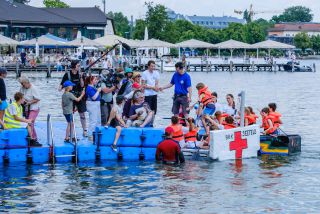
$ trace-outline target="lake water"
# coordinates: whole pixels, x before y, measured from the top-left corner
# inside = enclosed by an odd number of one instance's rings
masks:
[[[78,166],[70,164],[52,165],[24,165],[18,164],[0,168],[0,212],[46,212],[50,213],[65,212],[87,213],[91,212],[122,213],[242,213],[318,213],[320,206],[320,144],[320,135],[319,114],[320,98],[319,91],[320,73],[257,72],[253,73],[241,72],[214,72],[210,73],[191,73],[193,85],[201,81],[209,85],[210,89],[218,93],[218,99],[221,103],[225,103],[225,95],[230,92],[236,96],[243,89],[246,93],[246,103],[256,110],[266,106],[270,102],[277,102],[279,111],[283,116],[283,128],[286,133],[293,133],[302,135],[302,153],[296,156],[279,158],[267,157],[242,160],[242,163],[233,161],[213,162],[188,160],[185,165],[177,167],[158,165],[152,162],[134,162],[130,163],[112,162],[106,162],[98,165],[93,163],[83,163]],[[40,89],[42,99],[40,120],[44,120],[49,112],[62,120],[60,107],[61,103],[61,94],[57,89],[60,79],[58,74],[54,74],[54,78],[47,79],[43,74],[30,74],[32,83]],[[172,88],[159,95],[157,122],[157,126],[165,126],[169,122],[160,118],[170,116]],[[9,98],[18,90],[19,85],[15,78],[9,76],[6,80]],[[162,73],[161,78],[161,85],[166,84],[170,79],[173,73]],[[316,61],[317,67],[320,70],[320,62]],[[306,61],[305,64],[311,64],[315,61]],[[194,91],[194,99],[196,99],[196,91]]]

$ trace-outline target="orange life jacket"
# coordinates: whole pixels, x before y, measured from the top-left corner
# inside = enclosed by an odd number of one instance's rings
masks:
[[[173,125],[169,126],[172,127],[174,131],[173,134],[172,138],[177,141],[180,141],[184,139],[184,137],[182,129],[182,125],[178,124],[177,125]]]
[[[236,126],[232,124],[226,124],[225,122],[224,127],[225,130],[236,128]]]
[[[197,137],[198,129],[197,128],[193,129],[192,131],[190,131],[184,135],[185,141],[188,142],[195,142],[197,141]]]
[[[245,119],[249,120],[248,121],[248,125],[252,125],[256,123],[256,117],[253,115],[245,115]]]
[[[214,102],[213,97],[211,92],[209,91],[207,86],[205,86],[205,87],[199,90],[198,92],[199,98],[202,94],[204,95],[200,101],[204,106],[205,106],[210,103],[213,103]]]
[[[264,129],[265,130],[269,129],[270,126],[269,125],[268,120],[272,120],[271,121],[273,125],[273,128],[266,133],[267,134],[271,134],[275,131],[276,131],[278,127],[276,126],[275,126],[274,122],[274,118],[271,116],[269,115],[262,118],[262,126]]]
[[[271,112],[270,111],[269,116],[273,117],[273,121],[274,125],[278,128],[280,125],[280,118],[282,115],[280,113],[276,112]]]

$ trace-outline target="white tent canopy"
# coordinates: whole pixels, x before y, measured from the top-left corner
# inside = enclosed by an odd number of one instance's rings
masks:
[[[265,41],[259,42],[252,45],[251,44],[252,48],[259,49],[294,49],[295,47],[296,46],[286,44],[271,40],[267,40]]]
[[[110,47],[120,42],[128,44],[130,46],[132,46],[134,43],[127,39],[116,35],[115,35],[108,34],[104,36],[96,39],[94,40],[92,41],[94,41],[102,45],[102,46],[106,46]]]
[[[134,45],[138,45],[139,48],[168,48],[175,47],[175,45],[171,43],[151,38],[153,39],[146,40],[142,40],[136,44]]]
[[[176,44],[174,45],[178,48],[205,48],[209,49],[211,48],[215,48],[216,46],[210,43],[204,42],[199,40],[193,39],[189,39],[191,40],[184,41]]]
[[[67,44],[64,42],[55,40],[50,38],[45,35],[43,35],[41,36],[33,39],[20,42],[20,45],[24,45],[29,46],[27,45],[33,46],[37,44],[40,46],[64,46]]]
[[[19,45],[19,42],[10,38],[3,36],[0,34],[0,46],[14,46]]]
[[[232,40],[225,41],[217,44],[215,44],[215,48],[216,47],[220,49],[251,49],[252,47],[251,45],[246,43],[234,40],[230,39]]]
[[[97,47],[102,46],[101,44],[95,41],[89,39],[85,37],[80,37],[82,38],[76,38],[76,39],[66,43],[66,45],[71,46],[75,46],[80,47],[81,45],[85,46],[89,46],[93,47],[91,46]]]

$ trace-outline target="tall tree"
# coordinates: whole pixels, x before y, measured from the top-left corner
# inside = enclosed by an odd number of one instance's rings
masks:
[[[119,36],[126,37],[130,31],[130,27],[128,18],[121,13],[123,12],[116,12],[114,13],[110,11],[107,15],[109,17],[113,19],[114,20],[115,28],[116,32]]]
[[[264,40],[266,36],[264,31],[262,27],[258,24],[254,22],[251,22],[244,26],[244,34],[245,42],[252,44],[263,41]]]
[[[133,33],[133,39],[137,39],[142,40],[144,37],[144,33],[146,25],[146,22],[145,21],[141,19],[137,19],[136,22]]]
[[[285,10],[281,15],[277,16],[273,16],[271,20],[277,23],[282,22],[311,22],[313,19],[313,15],[311,9],[303,6],[294,6],[286,9]]]
[[[304,53],[305,51],[305,49],[310,48],[312,44],[311,43],[310,37],[304,32],[303,32],[296,34],[296,36],[294,38],[294,43],[297,48],[301,48]]]
[[[148,27],[149,38],[161,39],[165,39],[164,36],[163,32],[167,25],[169,21],[165,6],[158,4],[154,5],[153,2],[145,3],[146,7],[147,5],[146,19],[146,23]]]
[[[44,3],[45,7],[50,8],[69,8],[70,6],[64,2],[60,0],[43,0],[43,5]]]

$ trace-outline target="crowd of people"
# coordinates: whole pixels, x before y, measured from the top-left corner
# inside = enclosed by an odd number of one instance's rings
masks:
[[[213,130],[232,129],[240,125],[240,114],[236,107],[234,96],[228,93],[226,97],[227,105],[221,105],[218,101],[218,96],[216,92],[211,92],[203,82],[196,85],[198,99],[192,104],[192,83],[190,75],[186,71],[182,62],[175,63],[176,70],[169,83],[161,86],[159,82],[160,74],[156,69],[155,62],[150,59],[147,70],[143,72],[134,71],[130,68],[120,68],[116,70],[108,69],[103,70],[101,74],[96,76],[87,75],[81,71],[80,61],[71,61],[71,71],[65,73],[60,83],[59,90],[64,90],[62,97],[62,110],[67,123],[65,142],[76,141],[73,128],[74,118],[74,113],[78,111],[83,131],[83,136],[92,141],[95,128],[101,125],[107,128],[112,127],[116,129],[112,149],[117,152],[117,145],[122,129],[129,127],[153,127],[155,115],[157,114],[158,93],[174,86],[171,123],[165,130],[166,139],[164,143],[160,143],[157,152],[157,160],[165,152],[165,148],[174,148],[175,152],[165,161],[183,161],[180,148],[200,148],[207,149],[210,145],[209,132]],[[5,85],[3,80],[6,76],[6,70],[1,67],[0,72],[1,103],[0,108],[0,126],[7,129],[27,127],[32,146],[42,146],[38,141],[34,124],[40,110],[40,98],[37,88],[25,77],[20,78],[21,89],[14,96],[15,101],[8,105],[7,101]],[[276,103],[271,103],[261,110],[263,134],[269,134],[274,135],[278,134],[278,129],[281,123],[281,115],[276,110]],[[244,125],[248,126],[256,123],[258,117],[248,105],[245,109]],[[188,115],[194,108],[197,116],[193,118]],[[88,126],[85,112],[89,113]],[[201,129],[205,130],[205,134],[198,134]],[[174,147],[173,143],[179,145]]]

